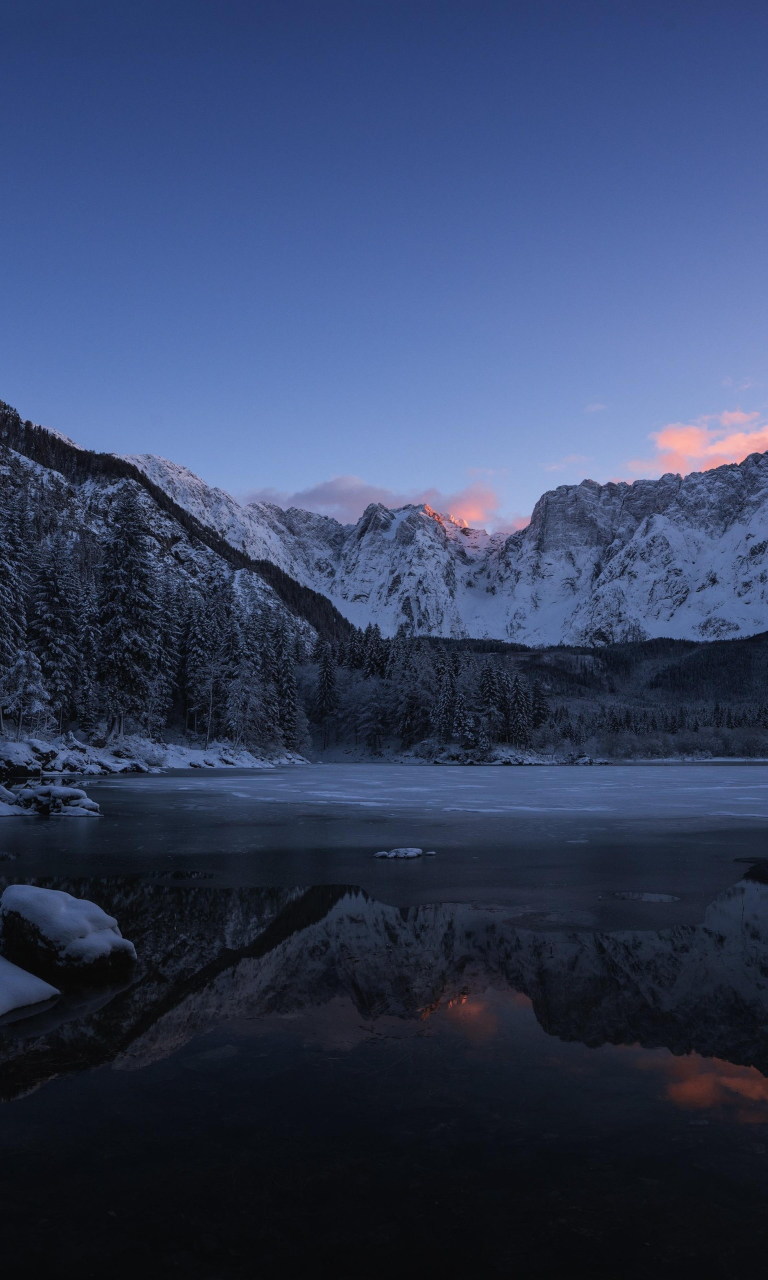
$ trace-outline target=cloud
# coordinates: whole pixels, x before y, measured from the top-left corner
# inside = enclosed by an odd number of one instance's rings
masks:
[[[608,408],[606,404],[599,402],[591,402],[586,405],[583,412],[589,413],[593,413],[602,411]]]
[[[544,469],[549,472],[556,472],[566,470],[574,466],[582,466],[590,460],[587,456],[575,454],[571,454],[564,457],[557,462],[548,464],[542,464]]]
[[[658,454],[652,459],[636,459],[629,463],[629,470],[636,474],[705,471],[729,463],[738,463],[751,453],[768,451],[768,423],[758,411],[748,412],[736,409],[702,417],[691,423],[669,423],[661,431],[650,434]],[[751,427],[751,430],[731,430],[738,427]]]
[[[392,510],[409,505],[427,504],[437,511],[471,527],[484,527],[497,532],[511,532],[528,524],[528,517],[519,516],[505,517],[500,510],[501,500],[497,491],[489,485],[478,480],[453,493],[445,493],[435,488],[400,492],[367,483],[357,475],[338,476],[305,489],[291,493],[268,488],[250,492],[239,499],[244,503],[265,501],[274,503],[285,509],[293,506],[330,516],[344,524],[355,523],[370,503],[379,503]]]

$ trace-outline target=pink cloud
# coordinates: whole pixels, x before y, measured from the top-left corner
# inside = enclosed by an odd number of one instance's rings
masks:
[[[526,526],[530,518],[521,516],[506,517],[500,511],[501,500],[497,491],[489,485],[478,480],[453,493],[445,493],[433,487],[420,490],[399,492],[383,487],[369,484],[359,476],[339,476],[294,493],[283,492],[270,488],[252,491],[241,498],[242,502],[272,502],[283,508],[297,507],[333,517],[344,524],[355,523],[370,503],[379,503],[392,510],[409,505],[427,504],[434,510],[470,527],[484,527],[496,532],[510,532]]]
[[[705,471],[727,463],[738,463],[750,454],[768,450],[768,424],[757,411],[747,413],[737,409],[714,415],[707,415],[692,423],[669,423],[661,431],[653,433],[650,438],[654,441],[657,455],[654,459],[637,459],[630,462],[629,469],[636,474],[668,472],[688,473],[694,471]],[[750,426],[754,429],[729,432],[728,428]]]

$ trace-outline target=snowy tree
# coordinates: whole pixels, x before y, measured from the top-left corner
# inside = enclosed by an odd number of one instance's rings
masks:
[[[141,720],[144,716],[156,659],[157,627],[157,610],[154,597],[152,571],[142,526],[141,509],[132,488],[125,486],[116,502],[112,517],[113,532],[107,544],[103,563],[99,622],[101,635],[100,674],[108,713],[111,719],[110,733],[123,732],[125,716]]]
[[[33,603],[28,633],[30,645],[39,659],[43,680],[49,696],[51,709],[57,717],[60,732],[64,714],[71,707],[80,657],[78,649],[77,588],[69,567],[67,549],[62,542],[55,542],[47,558],[40,566],[33,585]]]
[[[319,667],[315,707],[316,714],[323,731],[323,748],[328,747],[332,726],[338,710],[338,695],[336,685],[336,670],[330,646],[326,643],[323,649]]]
[[[5,714],[17,720],[17,741],[20,736],[24,719],[36,720],[48,710],[49,696],[43,682],[42,672],[38,658],[30,649],[25,648],[19,654],[13,665],[5,674],[0,685],[0,700]]]
[[[531,732],[531,716],[528,696],[517,674],[512,683],[509,704],[509,732],[510,740],[515,746],[524,747],[529,744]]]
[[[277,662],[276,683],[278,710],[278,722],[284,744],[290,750],[295,749],[297,744],[299,705],[293,648],[285,620],[281,619],[275,633],[275,649]]]
[[[77,611],[78,632],[77,637],[78,666],[74,694],[74,709],[81,729],[87,732],[95,728],[99,711],[99,693],[97,679],[100,645],[100,635],[98,623],[98,598],[93,582],[89,581],[80,587]]]
[[[361,708],[358,720],[358,731],[370,754],[376,756],[381,754],[382,743],[385,733],[385,722],[381,699],[381,693],[378,681],[372,680],[366,691],[366,696]]]
[[[442,674],[432,715],[433,726],[439,741],[443,743],[450,741],[453,729],[456,690],[454,674],[450,668],[444,665],[441,669]]]
[[[485,723],[493,730],[499,731],[501,724],[499,686],[496,670],[490,661],[486,661],[481,671],[478,704],[478,708]]]
[[[14,665],[24,645],[26,626],[26,598],[25,583],[20,559],[13,535],[14,512],[8,490],[4,486],[0,493],[0,678],[7,674]]]
[[[546,722],[549,716],[549,704],[540,681],[536,680],[533,685],[531,696],[531,726],[535,730],[543,726]]]
[[[152,737],[158,735],[166,725],[176,692],[181,682],[181,652],[184,609],[181,590],[167,574],[160,587],[158,598],[158,628],[156,640],[154,669],[150,679],[146,715],[146,723]]]
[[[466,700],[463,693],[459,693],[456,698],[453,721],[452,736],[461,745],[465,747],[473,745],[474,739],[472,718],[467,709]]]

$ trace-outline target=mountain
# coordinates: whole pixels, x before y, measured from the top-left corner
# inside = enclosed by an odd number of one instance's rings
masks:
[[[596,644],[657,637],[708,640],[750,635],[765,630],[768,619],[768,456],[767,452],[705,473],[602,485],[590,480],[545,493],[536,504],[528,527],[509,536],[464,527],[424,505],[393,510],[371,504],[356,525],[343,526],[332,518],[262,502],[241,506],[221,490],[211,488],[185,469],[149,454],[129,459],[132,465],[200,523],[249,556],[269,559],[300,583],[326,595],[343,615],[360,627],[375,621],[387,635],[404,623],[418,634],[499,638],[527,644]]]
[[[391,636],[402,623],[417,634],[497,638],[527,644],[596,644],[656,637],[708,640],[757,634],[768,624],[768,452],[703,473],[601,485],[591,480],[546,492],[537,502],[528,527],[509,536],[465,528],[423,504],[394,510],[373,503],[355,525],[343,525],[332,518],[262,502],[242,506],[222,490],[208,485],[185,468],[153,455],[121,457],[82,450],[62,436],[21,420],[8,408],[0,417],[0,437],[10,448],[79,486],[128,477],[139,482],[154,505],[193,539],[229,562],[260,577],[290,609],[330,638],[344,633],[345,619],[361,627],[372,621]]]

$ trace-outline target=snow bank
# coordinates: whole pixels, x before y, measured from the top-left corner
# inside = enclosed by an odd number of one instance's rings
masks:
[[[305,758],[293,752],[284,752],[277,756],[260,757],[242,748],[237,748],[226,742],[213,742],[207,748],[154,742],[138,736],[128,736],[109,744],[87,744],[76,739],[72,733],[49,740],[30,738],[18,742],[0,738],[0,767],[18,776],[32,772],[96,775],[131,773],[158,773],[169,768],[213,768],[232,767],[252,769],[267,769],[282,764],[308,764]]]
[[[38,1004],[58,996],[60,993],[57,989],[41,979],[27,972],[0,956],[0,1017],[25,1006]]]
[[[76,899],[66,892],[25,885],[13,885],[6,888],[0,900],[0,919],[3,931],[3,944],[7,951],[28,961],[46,961],[57,966],[72,966],[89,972],[119,969],[136,961],[136,952],[132,943],[122,937],[116,920],[91,901]]]

